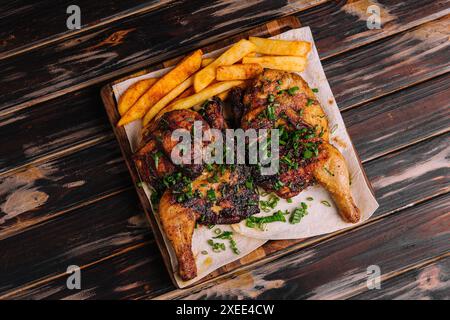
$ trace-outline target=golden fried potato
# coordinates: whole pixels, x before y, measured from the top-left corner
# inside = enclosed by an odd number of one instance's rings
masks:
[[[207,66],[198,72],[194,77],[194,88],[196,92],[199,92],[208,86],[215,79],[216,75],[216,67],[224,65],[231,65],[240,60],[248,54],[255,51],[256,49],[255,45],[247,40],[242,39],[227,50],[215,60]]]
[[[121,96],[119,100],[118,107],[119,114],[122,115],[141,97],[158,79],[156,78],[152,78],[148,79],[144,79],[137,82],[131,85]]]
[[[311,43],[304,41],[295,41],[281,40],[269,39],[254,37],[249,37],[249,41],[253,43],[257,48],[256,52],[267,55],[293,56],[306,56],[310,52],[311,48]]]
[[[185,91],[190,87],[192,86],[193,82],[193,76],[191,76],[180,84],[160,100],[154,105],[150,108],[150,109],[146,114],[143,120],[143,124],[144,126],[158,114],[158,112],[166,106]]]
[[[202,50],[198,50],[185,58],[169,72],[156,82],[148,91],[144,93],[128,111],[123,115],[118,124],[118,126],[122,126],[144,116],[148,110],[167,94],[201,68],[202,54]]]
[[[237,80],[243,80],[250,79],[254,78],[263,72],[263,67],[258,64],[234,64],[236,65],[222,66],[217,67],[216,72],[216,78],[218,81]]]
[[[206,67],[208,65],[214,61],[216,59],[212,58],[203,58],[201,65],[202,68]]]
[[[218,82],[213,84],[201,91],[193,95],[179,100],[173,103],[160,111],[156,118],[159,118],[163,114],[170,111],[184,109],[188,109],[203,102],[212,97],[230,89],[236,86],[242,85],[245,81],[234,80],[236,81],[230,81]]]
[[[304,71],[307,62],[307,58],[303,56],[304,57],[290,56],[263,56],[261,57],[243,57],[243,63],[245,64],[256,63],[260,65],[264,68],[274,69],[288,71],[293,71],[300,72]]]

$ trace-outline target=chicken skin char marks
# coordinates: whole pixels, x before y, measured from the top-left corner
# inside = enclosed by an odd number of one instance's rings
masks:
[[[205,225],[237,223],[251,215],[259,212],[258,202],[259,197],[251,182],[251,168],[245,165],[196,164],[189,164],[175,165],[170,159],[171,152],[178,142],[171,139],[172,130],[183,128],[191,132],[194,121],[201,121],[204,134],[211,127],[222,130],[228,127],[223,117],[223,107],[221,99],[215,98],[203,105],[202,109],[198,112],[190,110],[176,110],[165,114],[158,120],[149,124],[143,131],[143,138],[141,147],[135,155],[134,159],[142,179],[156,189],[154,194],[158,193],[162,195],[159,200],[159,215],[164,230],[177,256],[180,277],[184,280],[193,279],[197,274],[194,256],[191,248],[193,232],[197,223]],[[203,142],[205,147],[209,142]]]
[[[279,171],[273,175],[261,175],[259,169],[254,169],[255,182],[267,191],[273,192],[283,198],[290,198],[298,194],[307,187],[315,183],[319,183],[329,192],[338,208],[339,213],[345,221],[354,223],[360,220],[360,213],[351,196],[349,174],[345,161],[341,153],[328,142],[329,138],[328,120],[319,102],[305,80],[295,73],[273,70],[265,70],[242,95],[243,114],[241,120],[241,128],[268,129],[276,128],[280,130]],[[235,99],[239,96],[239,92],[233,92]]]

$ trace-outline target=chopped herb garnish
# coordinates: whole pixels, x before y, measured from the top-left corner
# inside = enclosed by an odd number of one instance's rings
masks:
[[[215,225],[208,225],[208,229],[211,229],[215,227]],[[204,216],[203,215],[203,217],[204,217]]]
[[[279,199],[278,197],[273,195],[266,201],[261,201],[259,202],[261,210],[263,210],[264,212],[268,212],[271,210],[269,209],[274,209],[277,205],[279,201]]]
[[[331,205],[328,201],[324,200],[320,202],[322,203],[322,204],[328,207],[331,207]]]
[[[271,103],[275,101],[275,96],[273,94],[269,94],[267,99],[269,103]]]
[[[338,124],[337,124],[333,125],[333,126],[330,131],[331,134],[333,134],[336,130],[338,128]]]
[[[233,236],[233,232],[229,231],[224,231],[224,232],[215,237],[214,238],[214,239],[218,239],[229,240],[231,250],[236,254],[240,254],[240,252],[237,247],[237,245],[235,241],[232,236]]]
[[[217,200],[216,194],[214,189],[209,189],[206,194],[208,199],[208,200],[212,202]]]
[[[222,233],[222,230],[219,228],[218,228],[213,231],[213,232],[218,235]]]
[[[317,88],[312,88],[312,91],[315,93],[319,92],[319,89]]]
[[[282,85],[282,81],[281,80],[277,80],[277,84]]]
[[[246,181],[245,180],[245,185],[247,189],[253,190],[254,188],[253,182],[253,178],[252,177],[248,177]]]
[[[309,98],[308,97],[306,106],[311,106],[314,102],[314,100]]]
[[[299,89],[299,87],[297,86],[293,87],[292,87],[287,90],[287,93],[292,96],[293,95],[297,94],[296,93]]]
[[[154,159],[155,168],[157,169],[159,164],[159,160],[163,155],[161,151],[157,151],[156,153],[152,154],[152,158]]]
[[[312,197],[307,197],[306,200],[308,201],[312,201],[315,199]]]
[[[308,214],[307,210],[307,206],[306,203],[302,202],[301,203],[301,207],[295,209],[291,214],[289,221],[291,224],[295,224],[299,223],[302,218]]]
[[[313,154],[310,150],[306,149],[303,153],[302,157],[305,159],[310,159],[313,155]]]
[[[262,230],[264,230],[265,224],[278,221],[282,222],[286,222],[286,220],[284,216],[282,211],[279,210],[272,215],[270,216],[260,217],[250,216],[250,217],[246,219],[246,226],[250,228],[258,228]]]
[[[210,238],[207,242],[212,248],[213,252],[218,252],[225,251],[225,243],[215,242],[211,239]]]
[[[285,200],[289,203],[292,203],[293,202],[292,198],[289,198]]]
[[[284,183],[282,181],[278,180],[277,180],[273,186],[276,191],[277,189],[277,191],[281,189],[284,185]]]
[[[267,117],[269,120],[273,120],[277,119],[275,117],[275,109],[273,104],[269,104],[271,105],[268,105],[266,112],[267,110]]]

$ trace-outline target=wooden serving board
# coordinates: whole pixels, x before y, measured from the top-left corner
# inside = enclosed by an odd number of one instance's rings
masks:
[[[174,277],[170,261],[170,257],[156,220],[152,212],[150,204],[142,188],[136,187],[140,180],[136,168],[132,159],[132,152],[126,135],[125,128],[115,126],[120,118],[117,107],[117,102],[114,96],[112,86],[127,79],[135,77],[157,70],[171,66],[175,64],[185,56],[181,56],[161,63],[153,65],[116,80],[104,86],[101,91],[101,94],[109,120],[119,143],[124,158],[136,188],[141,203],[152,228],[156,241],[161,252],[167,269],[174,284],[178,287]],[[285,240],[269,241],[249,254],[214,271],[194,284],[211,280],[232,271],[243,268],[248,265],[273,259],[278,256],[297,249],[308,244],[304,239],[297,239],[295,240]],[[223,40],[201,49],[206,53],[219,49],[236,42],[241,39],[251,36],[269,37],[274,36],[292,29],[301,27],[299,20],[293,16],[287,16],[270,22],[245,32]]]

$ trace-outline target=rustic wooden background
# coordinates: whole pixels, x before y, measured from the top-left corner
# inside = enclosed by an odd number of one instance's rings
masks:
[[[82,30],[72,31],[66,29],[66,9],[73,1],[59,0],[41,1],[1,1],[0,11],[0,299],[117,299],[244,298],[323,299],[450,298],[449,129],[450,120],[450,0],[264,1],[139,1],[135,0],[75,1],[81,7]],[[305,240],[289,250],[281,250],[260,261],[211,281],[183,290],[176,290],[171,283],[141,208],[101,102],[99,92],[102,85],[129,72],[183,54],[285,15],[295,15],[303,26],[311,26],[325,71],[353,141],[375,190],[380,207],[369,222],[347,231]],[[367,290],[366,267],[379,264],[382,272],[382,290]],[[366,25],[366,8],[375,3],[381,8],[382,30],[369,30]],[[82,268],[82,290],[66,289],[67,267],[74,264]]]

